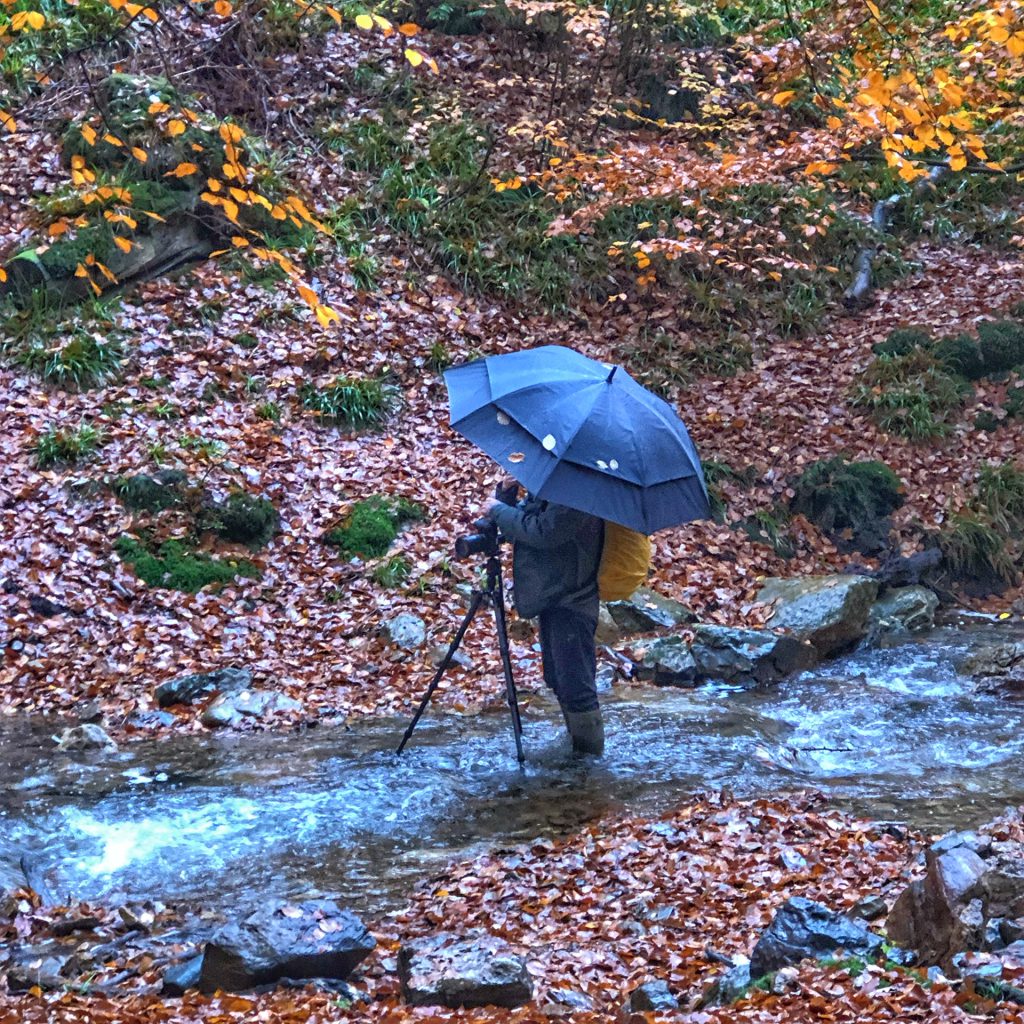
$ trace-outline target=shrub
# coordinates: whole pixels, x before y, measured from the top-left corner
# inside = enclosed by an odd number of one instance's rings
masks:
[[[1002,421],[989,410],[982,410],[977,415],[974,422],[974,426],[976,430],[992,433],[999,429]]]
[[[962,405],[965,387],[962,379],[952,376],[939,366],[933,356],[917,348],[904,356],[881,355],[865,370],[851,395],[851,405],[868,410],[876,423],[883,431],[918,440],[941,436],[949,431],[949,417]]]
[[[979,347],[987,373],[996,373],[1003,372],[1024,364],[1024,325],[1011,321],[986,321],[978,325]]]
[[[400,531],[408,523],[423,517],[422,507],[406,499],[381,496],[374,496],[354,504],[340,525],[329,531],[324,537],[327,542],[338,547],[343,554],[364,558],[378,557],[385,554]]]
[[[1024,529],[1024,470],[1008,462],[998,466],[988,464],[982,467],[978,479],[975,506],[977,511],[988,516],[996,528],[1005,534],[1018,536]]]
[[[313,412],[326,422],[356,430],[379,426],[394,409],[396,402],[396,389],[377,379],[340,376],[322,389],[306,383],[299,394],[304,408]]]
[[[255,411],[258,418],[275,423],[280,423],[282,415],[282,410],[279,403],[272,401],[264,401],[257,404]]]
[[[921,326],[905,326],[896,328],[889,333],[885,340],[875,345],[872,350],[877,355],[900,356],[907,355],[916,348],[925,349],[932,344],[932,334],[928,328]]]
[[[952,517],[935,538],[943,557],[943,564],[954,577],[984,584],[1013,584],[1017,577],[1017,570],[1012,559],[1006,550],[1005,538],[982,516],[974,512],[966,511]]]
[[[1008,417],[1019,417],[1024,416],[1024,386],[1017,386],[1009,389],[1006,401],[1004,407]]]
[[[411,573],[411,566],[407,559],[400,555],[396,555],[385,560],[374,567],[370,575],[372,581],[385,588],[392,589],[399,587],[408,580]]]
[[[279,529],[279,516],[271,501],[256,497],[244,492],[235,492],[223,503],[212,507],[206,514],[206,524],[222,539],[247,545],[254,550],[266,544]]]
[[[93,455],[103,441],[102,431],[88,424],[83,424],[74,429],[60,428],[50,428],[39,437],[34,447],[37,466],[42,469],[59,464],[76,464]]]
[[[856,535],[880,519],[887,517],[903,504],[902,485],[895,473],[883,463],[876,461],[850,462],[841,456],[813,463],[793,483],[794,495],[789,503],[791,511],[801,514],[828,533],[850,530]]]
[[[938,363],[951,373],[960,375],[972,381],[981,379],[985,375],[986,369],[978,344],[971,335],[963,333],[958,335],[948,336],[941,339],[933,346],[932,353]]]
[[[157,547],[147,539],[124,534],[115,544],[115,549],[123,561],[130,564],[135,574],[149,586],[195,593],[211,584],[228,584],[238,576],[256,578],[259,574],[255,566],[247,560],[218,560],[204,553],[193,551],[181,540],[166,540]]]

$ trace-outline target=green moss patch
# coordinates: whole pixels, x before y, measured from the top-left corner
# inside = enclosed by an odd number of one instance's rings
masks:
[[[226,501],[211,508],[205,513],[207,526],[224,540],[244,544],[254,550],[264,546],[278,530],[280,522],[278,512],[269,500],[241,492],[235,492],[230,495]]]
[[[341,524],[329,531],[324,538],[327,543],[338,547],[343,555],[372,558],[384,555],[403,527],[409,523],[424,518],[424,511],[421,506],[406,499],[383,496],[375,496],[355,503],[351,508]]]
[[[186,476],[183,472],[176,470],[163,470],[152,476],[145,474],[117,477],[111,483],[111,490],[126,509],[137,512],[157,512],[168,509],[178,508],[184,504],[188,487]]]
[[[1024,365],[1024,324],[1013,321],[986,321],[978,325],[978,345],[986,373],[1001,373]]]
[[[247,560],[217,559],[205,553],[196,551],[185,542],[178,540],[169,540],[156,544],[147,539],[125,534],[115,543],[115,549],[124,562],[130,564],[134,573],[150,587],[177,590],[193,594],[210,585],[225,585],[239,577],[256,578],[260,575],[255,565]]]

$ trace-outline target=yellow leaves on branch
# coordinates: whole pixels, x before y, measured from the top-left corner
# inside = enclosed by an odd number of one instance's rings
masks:
[[[45,15],[37,11],[21,11],[14,14],[11,19],[10,26],[14,32],[23,32],[31,30],[39,31],[44,28],[46,21]]]
[[[165,173],[165,177],[171,176],[179,178],[190,176],[198,173],[199,168],[196,164],[189,162],[181,162],[173,169]]]
[[[6,111],[0,108],[0,125],[9,132],[13,134],[17,131],[17,124],[13,116]]]

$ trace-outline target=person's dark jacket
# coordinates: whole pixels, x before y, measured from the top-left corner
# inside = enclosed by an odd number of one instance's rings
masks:
[[[502,534],[513,542],[513,568],[515,605],[520,617],[533,618],[546,609],[554,607],[570,608],[597,620],[599,605],[597,579],[603,543],[604,527],[602,519],[565,507],[528,497],[516,506],[495,506],[490,514]]]

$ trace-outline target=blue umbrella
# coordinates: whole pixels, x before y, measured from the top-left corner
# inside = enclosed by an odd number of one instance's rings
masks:
[[[450,369],[446,373],[452,427],[484,451],[537,497],[586,512],[646,534],[710,515],[707,492],[697,452],[682,421],[672,407],[634,381],[621,367],[600,363],[562,346],[548,346],[487,358]]]

